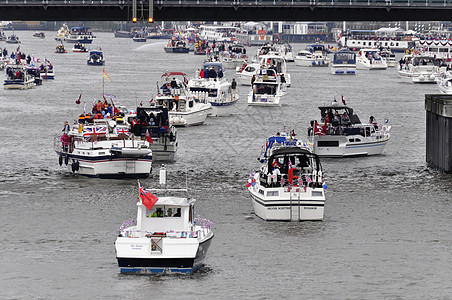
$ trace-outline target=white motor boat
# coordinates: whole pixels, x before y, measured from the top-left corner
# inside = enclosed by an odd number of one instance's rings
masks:
[[[203,74],[205,74],[205,78],[201,78],[198,73],[194,79],[189,80],[188,86],[192,94],[199,102],[211,104],[211,111],[208,116],[229,116],[232,112],[233,106],[237,103],[239,96],[231,87],[231,83],[223,76],[224,72],[224,68],[220,62],[205,62],[203,66]],[[211,76],[208,74],[214,74]]]
[[[289,73],[288,73],[285,59],[278,53],[276,52],[270,52],[269,54],[265,55],[261,55],[260,58],[259,64],[261,65],[261,69],[274,69],[277,73],[281,80],[281,82],[285,82],[286,87],[290,87],[291,85],[291,78]]]
[[[18,44],[21,43],[21,42],[18,36],[14,33],[13,33],[7,38],[6,43],[14,44]]]
[[[248,95],[248,105],[257,106],[279,106],[281,97],[285,94],[283,90],[282,85],[280,79],[275,70],[271,69],[260,69],[260,72],[256,76],[254,81],[252,85],[252,89]]]
[[[303,50],[298,52],[296,57],[295,58],[295,64],[299,66],[308,67],[326,67],[330,64],[328,58],[321,53],[311,53],[311,52],[307,50]]]
[[[313,153],[323,157],[369,156],[382,154],[383,151],[390,138],[390,132],[391,126],[386,125],[378,126],[374,118],[371,117],[372,121],[367,124],[361,122],[357,114],[348,106],[334,102],[329,106],[323,106],[319,107],[322,118],[322,122],[311,121],[311,126],[308,131],[308,135],[313,148]]]
[[[133,178],[148,177],[152,169],[152,152],[149,142],[140,138],[133,137],[130,133],[127,125],[121,125],[110,119],[94,119],[92,123],[82,124],[74,126],[66,136],[58,137],[55,140],[54,147],[56,152],[59,156],[59,161],[60,165],[65,164],[70,172],[90,177],[109,178]]]
[[[244,46],[240,44],[234,44],[229,47],[224,51],[220,53],[220,61],[226,69],[234,69],[243,65],[247,60],[246,50]]]
[[[288,44],[283,44],[278,47],[278,49],[281,55],[286,61],[287,62],[294,62],[294,58],[292,46]]]
[[[115,242],[116,256],[121,273],[160,273],[164,272],[191,273],[202,266],[207,252],[213,238],[212,223],[208,220],[195,216],[194,206],[195,200],[188,197],[167,196],[158,198],[150,193],[162,192],[166,190],[147,190],[139,184],[140,198],[137,204],[137,214],[136,225],[133,220],[124,222],[119,229],[119,234]],[[166,180],[161,179],[166,176],[166,170],[160,169],[160,182],[165,184]],[[171,192],[187,192],[187,190],[170,189]]]
[[[398,72],[403,81],[407,82],[416,83],[436,83],[436,77],[441,70],[440,65],[442,60],[437,60],[434,56],[422,55],[416,55],[412,57],[407,56],[405,64],[399,66]]]
[[[54,79],[55,75],[55,71],[53,65],[46,59],[44,63],[40,65],[41,77],[43,79],[50,79],[48,80]]]
[[[168,109],[166,107],[158,105],[153,100],[148,107],[139,106],[136,110],[126,115],[125,116],[124,120],[129,127],[131,132],[136,136],[146,140],[150,143],[150,147],[152,151],[152,158],[153,162],[160,161],[175,161],[175,157],[178,145],[177,138],[177,130],[169,121]]]
[[[261,67],[259,63],[252,63],[246,65],[242,67],[237,67],[236,70],[236,74],[237,80],[239,84],[247,86],[251,86],[251,81],[254,75],[256,75],[259,71]]]
[[[394,67],[396,66],[398,62],[395,54],[389,49],[385,49],[380,52],[380,56],[386,61],[388,67]]]
[[[331,63],[330,64],[330,73],[334,75],[355,75],[356,73],[356,53],[351,51],[349,51],[339,50],[334,53],[334,57]]]
[[[4,81],[4,89],[19,89],[23,90],[25,89],[29,89],[35,86],[35,78],[27,72],[25,65],[21,63],[16,63],[14,64],[8,64],[6,68],[6,78]]]
[[[450,72],[448,71],[444,72],[443,72],[437,76],[437,82],[436,80],[439,89],[441,93],[446,94],[452,94],[452,76]]]
[[[164,79],[163,84],[158,84],[158,94],[155,101],[160,105],[166,106],[169,110],[170,124],[177,126],[185,126],[200,125],[204,124],[208,114],[211,110],[211,104],[201,102],[193,96],[188,87],[188,80],[185,73],[177,72],[168,72],[161,75]]]
[[[388,66],[385,60],[380,56],[379,51],[378,49],[372,48],[362,48],[358,53],[356,60],[356,68],[358,69],[371,70],[380,70],[387,69]]]
[[[323,180],[323,173],[321,164],[317,155],[312,153],[308,147],[290,136],[282,136],[270,137],[266,144],[265,151],[260,159],[263,165],[255,174],[251,174],[247,186],[252,198],[255,214],[262,219],[270,221],[321,221],[324,217],[325,193],[326,185]]]
[[[67,25],[65,24],[63,24],[58,31],[56,36],[53,38],[58,41],[64,41],[69,37],[70,31]]]

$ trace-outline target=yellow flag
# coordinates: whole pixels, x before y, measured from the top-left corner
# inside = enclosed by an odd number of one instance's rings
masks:
[[[106,79],[110,81],[110,79],[105,70],[104,68],[103,70],[103,76],[106,78],[108,78]]]

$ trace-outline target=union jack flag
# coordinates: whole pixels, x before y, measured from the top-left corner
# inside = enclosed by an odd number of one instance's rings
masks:
[[[116,128],[116,132],[118,135],[123,134],[127,136],[131,135],[130,134],[129,130],[127,129],[129,128],[119,127],[121,128]]]
[[[107,128],[102,126],[98,126],[94,127],[85,127],[83,130],[83,136],[86,138],[96,134],[98,135],[101,134],[106,134],[107,132]]]
[[[312,182],[312,181],[309,175],[305,175],[306,179],[306,180],[308,184]]]

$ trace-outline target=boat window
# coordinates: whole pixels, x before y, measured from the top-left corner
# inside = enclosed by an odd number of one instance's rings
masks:
[[[253,67],[249,66],[245,68],[245,71],[248,72],[254,72],[256,69]]]
[[[323,196],[323,192],[321,191],[312,191],[311,195],[314,197],[321,197]]]
[[[264,195],[264,191],[260,189],[259,188],[259,193],[263,195]]]
[[[194,101],[190,100],[192,101],[189,101],[189,107],[192,108],[194,104]]]
[[[366,136],[370,136],[371,131],[370,127],[367,127],[365,128],[366,132]]]
[[[317,144],[318,147],[339,147],[339,141],[318,141]]]
[[[357,138],[356,140],[355,138],[355,142],[361,142],[361,139]]]
[[[171,207],[163,206],[155,206],[150,210],[146,208],[146,217],[150,218],[151,217],[161,217],[159,218],[168,217],[181,217],[181,208],[172,206]]]
[[[275,197],[279,196],[279,192],[277,191],[268,191],[267,193],[267,197]]]
[[[349,139],[349,142],[355,142],[355,139]]]

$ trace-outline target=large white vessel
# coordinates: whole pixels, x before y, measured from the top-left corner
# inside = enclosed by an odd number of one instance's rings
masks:
[[[403,58],[404,63],[399,65],[398,72],[403,81],[407,82],[416,83],[429,83],[433,84],[436,83],[436,77],[439,73],[441,69],[440,65],[442,60],[438,60],[434,55],[425,55],[424,54],[412,56],[408,55]]]
[[[231,42],[235,41],[235,33],[237,29],[238,28],[230,26],[214,25],[201,25],[200,27],[200,31],[199,36],[201,40],[213,41],[218,42]]]
[[[419,38],[408,35],[402,30],[395,28],[383,28],[377,31],[371,30],[352,30],[348,33],[342,34],[337,41],[340,46],[356,51],[366,48],[382,47],[391,49],[392,52],[403,52],[414,47],[414,43]]]
[[[232,89],[231,84],[223,75],[224,73],[224,68],[220,62],[205,62],[203,66],[203,72],[204,78],[201,78],[200,74],[197,74],[197,76],[189,81],[188,86],[195,99],[199,102],[211,104],[211,110],[208,116],[229,116],[232,112],[233,106],[237,103],[239,96],[236,92],[237,91]],[[214,74],[211,76],[208,74]]]
[[[326,67],[329,65],[329,61],[327,57],[325,56],[320,52],[315,52],[313,53],[307,50],[302,50],[297,53],[297,54],[295,58],[295,63],[297,66],[310,67]]]
[[[248,105],[257,106],[279,106],[281,97],[285,94],[283,90],[280,78],[277,74],[275,70],[271,69],[260,69],[258,74],[256,75],[250,92],[248,95]]]
[[[185,73],[177,72],[167,72],[162,75],[163,83],[158,84],[158,94],[155,101],[160,105],[163,105],[167,107],[169,111],[170,123],[175,126],[182,126],[203,125],[211,108],[211,104],[201,102],[193,96],[188,87],[188,80]]]
[[[265,55],[261,55],[259,58],[259,65],[260,63],[262,69],[271,69],[275,70],[277,74],[280,78],[281,82],[284,82],[287,87],[291,87],[291,77],[287,70],[287,67],[285,59],[277,52],[271,52]]]
[[[109,178],[131,178],[148,177],[152,169],[152,152],[149,142],[140,138],[136,138],[129,134],[129,130],[127,125],[121,125],[110,119],[95,119],[88,123],[76,125],[69,131],[69,133],[55,139],[54,148],[59,157],[59,161],[60,165],[65,164],[70,172],[90,177]]]
[[[325,190],[326,186],[323,181],[323,173],[319,158],[300,142],[287,135],[283,136],[270,137],[267,142],[263,154],[260,159],[263,165],[255,174],[251,174],[247,186],[252,198],[255,214],[262,219],[272,221],[320,221],[324,219]]]
[[[226,69],[234,69],[243,65],[247,60],[246,49],[243,45],[237,44],[236,44],[229,46],[226,50],[220,53],[220,60]]]
[[[119,229],[119,234],[115,242],[116,256],[121,273],[160,273],[164,272],[191,273],[203,265],[204,259],[214,235],[212,228],[212,223],[208,220],[195,216],[194,206],[195,200],[188,197],[168,196],[158,198],[150,193],[166,191],[164,190],[147,190],[139,184],[139,192],[140,198],[137,204],[137,221],[126,221]],[[162,177],[166,177],[166,170],[160,170],[162,184]],[[186,190],[171,189],[170,192],[186,192]]]
[[[65,24],[63,24],[58,31],[56,36],[53,38],[58,41],[64,41],[69,37],[70,33],[70,31],[67,25]]]
[[[92,43],[95,37],[94,36],[90,30],[91,30],[91,28],[82,26],[83,27],[72,27],[70,31],[69,36],[65,39],[69,43],[77,43],[88,44]]]
[[[372,48],[362,48],[358,53],[356,60],[356,68],[358,69],[371,70],[380,70],[387,69],[387,64],[385,60],[380,56],[379,51],[378,49]]]
[[[238,68],[237,66],[236,71],[236,76],[239,84],[247,86],[251,86],[251,81],[254,75],[256,75],[259,71],[261,67],[262,66],[258,63],[251,63]]]
[[[356,73],[356,52],[340,50],[334,53],[334,55],[333,59],[330,63],[330,73],[334,75],[355,75]]]
[[[334,102],[329,106],[323,106],[319,107],[322,119],[319,123],[317,120],[311,121],[311,126],[308,131],[309,140],[313,148],[313,153],[323,157],[369,156],[370,155],[377,155],[382,153],[390,138],[390,132],[391,126],[386,125],[378,126],[375,119],[371,115],[372,122],[362,124],[359,118],[350,107]]]

